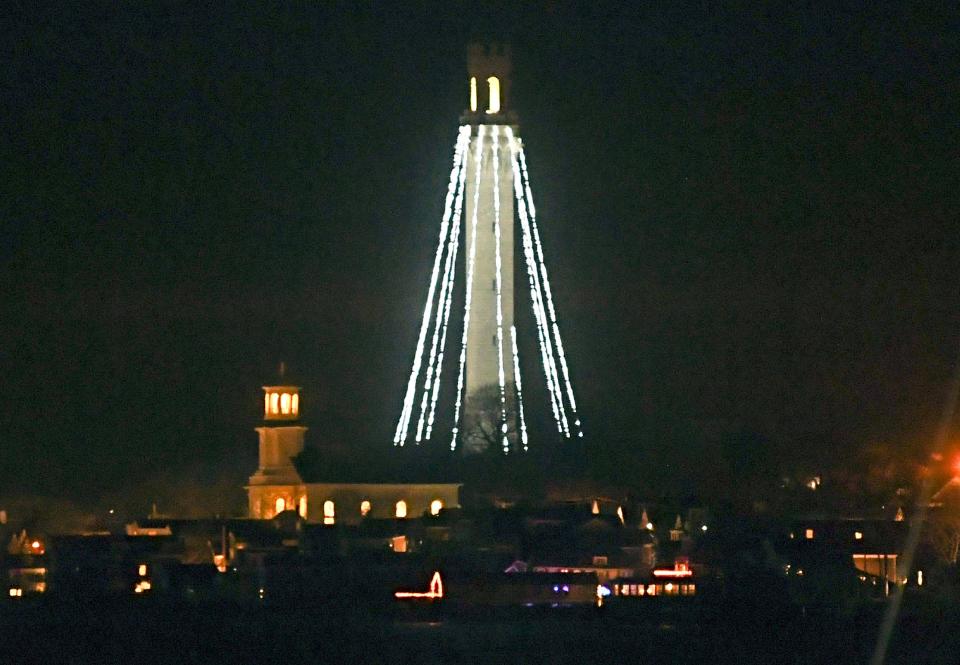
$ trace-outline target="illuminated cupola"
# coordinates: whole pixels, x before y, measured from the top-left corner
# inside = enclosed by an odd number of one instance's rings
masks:
[[[299,394],[300,388],[296,386],[282,385],[284,386],[264,386],[264,421],[295,421],[299,419]]]
[[[303,451],[306,428],[300,425],[300,386],[283,384],[263,386],[263,424],[255,429],[259,435],[259,464],[256,473],[250,477],[248,488],[250,513],[252,517],[268,519],[285,510],[296,510],[305,518],[307,514],[307,502],[302,480],[293,461]]]
[[[466,115],[486,117],[488,122],[497,122],[492,116],[501,116],[507,114],[509,110],[510,77],[512,72],[511,51],[509,44],[470,44],[467,50],[467,64],[469,84],[469,105]]]

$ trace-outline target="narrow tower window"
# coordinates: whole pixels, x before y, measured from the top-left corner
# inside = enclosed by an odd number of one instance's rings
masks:
[[[268,393],[265,393],[264,398],[264,413],[265,415],[269,415],[270,409],[270,397]]]
[[[284,511],[285,507],[285,502],[284,498],[280,497],[275,500],[275,514],[278,514]]]
[[[477,81],[476,77],[470,77],[470,108],[471,112],[476,113],[478,108],[477,87]]]
[[[363,517],[367,516],[371,509],[371,503],[367,500],[363,500],[360,505],[360,512]]]
[[[270,393],[270,412],[273,414],[279,414],[279,393]]]
[[[436,499],[431,502],[430,507],[430,514],[433,516],[438,516],[443,507],[443,503],[440,499]]]
[[[399,519],[406,518],[407,514],[407,503],[403,500],[401,500],[396,503],[395,508],[395,517]]]
[[[489,104],[486,113],[495,114],[500,112],[501,105],[500,98],[500,82],[498,78],[494,76],[490,76],[487,80],[489,87]]]
[[[286,393],[283,393],[280,398],[280,408],[282,414],[287,415],[290,413],[290,409],[291,403],[290,394]]]
[[[299,409],[299,396],[296,392],[292,395],[291,408],[292,415],[298,415]]]
[[[299,513],[302,518],[306,519],[307,515],[307,498],[305,495],[300,497],[299,504]]]
[[[332,525],[335,521],[335,506],[333,500],[326,500],[323,505],[323,523],[327,525]]]

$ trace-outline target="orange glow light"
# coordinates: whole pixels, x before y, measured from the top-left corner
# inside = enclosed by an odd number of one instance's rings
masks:
[[[414,598],[420,598],[433,600],[442,598],[444,592],[441,577],[439,571],[435,571],[429,585],[429,590],[426,592],[413,592],[399,591],[395,592],[395,597],[399,599]]]
[[[686,569],[677,570],[675,569],[652,570],[654,577],[689,577],[693,575],[693,571]]]

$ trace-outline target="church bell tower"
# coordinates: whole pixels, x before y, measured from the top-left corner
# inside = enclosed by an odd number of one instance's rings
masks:
[[[250,517],[268,519],[285,510],[295,510],[303,517],[307,517],[307,499],[302,480],[292,460],[303,451],[306,428],[300,424],[300,387],[293,385],[263,385],[263,423],[255,429],[259,435],[259,463],[257,471],[249,478],[248,493]]]

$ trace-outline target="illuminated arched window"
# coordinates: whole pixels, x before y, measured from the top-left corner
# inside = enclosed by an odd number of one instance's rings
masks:
[[[280,409],[282,414],[286,415],[290,413],[291,402],[289,393],[283,393],[280,398]]]
[[[470,77],[470,111],[476,113],[478,108],[477,83],[476,77]]]
[[[498,78],[494,76],[490,76],[487,80],[489,88],[488,108],[487,108],[486,113],[490,113],[492,114],[499,113],[501,107],[500,94],[500,82]]]
[[[270,409],[270,395],[267,393],[265,393],[264,398],[264,411],[265,415],[269,415]]]
[[[284,511],[285,507],[285,498],[280,497],[275,500],[275,513],[278,514]]]
[[[298,415],[299,407],[299,396],[296,392],[292,395],[291,406],[291,413],[294,415]]]
[[[306,519],[307,515],[307,498],[305,495],[300,497],[299,504],[299,513],[302,518]]]
[[[273,414],[279,414],[279,393],[270,393],[270,412]]]
[[[403,500],[401,500],[396,503],[395,508],[395,518],[406,518],[407,514],[407,503]]]
[[[335,506],[333,500],[326,500],[323,505],[323,523],[329,525],[334,524],[335,518]]]
[[[371,504],[369,500],[363,500],[360,505],[360,510],[361,516],[367,516],[371,509]]]
[[[430,507],[430,514],[433,516],[437,516],[443,508],[443,500],[436,499],[431,502]]]

